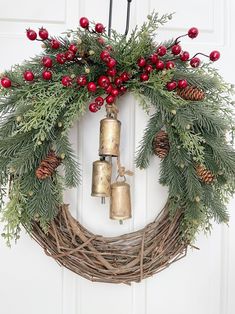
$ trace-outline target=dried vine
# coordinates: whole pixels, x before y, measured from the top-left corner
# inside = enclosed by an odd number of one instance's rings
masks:
[[[170,217],[167,204],[155,220],[138,231],[116,237],[105,237],[93,234],[82,226],[77,220],[72,217],[68,209],[68,205],[63,205],[57,217],[51,224],[47,234],[44,233],[37,222],[33,223],[31,234],[36,241],[41,245],[47,255],[56,260],[60,265],[65,267],[77,274],[91,281],[111,283],[122,283],[129,284],[132,282],[139,282],[143,279],[147,278],[163,270],[186,255],[187,249],[187,243],[181,240],[181,227],[182,213],[180,210],[174,217]]]

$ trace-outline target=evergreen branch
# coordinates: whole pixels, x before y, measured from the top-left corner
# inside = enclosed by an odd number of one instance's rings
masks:
[[[149,165],[150,156],[151,156],[153,152],[152,145],[153,140],[157,132],[161,129],[162,125],[162,119],[161,114],[158,112],[151,117],[147,126],[144,133],[143,139],[142,139],[138,149],[136,160],[136,166],[141,169],[146,169]]]
[[[65,186],[71,188],[71,187],[75,187],[79,184],[80,180],[80,167],[76,159],[77,159],[72,148],[68,138],[68,134],[65,134],[58,137],[55,142],[55,151],[58,156],[62,156],[63,158],[63,165],[65,173],[64,177],[65,181]]]

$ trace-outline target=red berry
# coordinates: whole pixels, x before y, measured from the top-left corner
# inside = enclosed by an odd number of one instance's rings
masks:
[[[107,62],[109,60],[110,56],[109,52],[107,50],[103,50],[100,55],[101,60]]]
[[[144,67],[146,65],[146,61],[145,58],[141,57],[142,58],[138,59],[137,63],[139,67]]]
[[[181,80],[179,80],[178,83],[178,88],[183,89],[187,87],[188,85],[188,84],[187,80],[183,79]]]
[[[82,76],[78,76],[77,80],[77,84],[80,86],[85,86],[87,84],[87,80],[85,75],[80,75]]]
[[[54,39],[52,39],[50,43],[51,44],[51,48],[54,49],[59,49],[60,47],[60,42],[58,40]]]
[[[75,56],[74,52],[69,50],[70,51],[66,51],[65,56],[65,57],[68,61],[72,61],[73,60]]]
[[[80,26],[83,28],[88,28],[89,24],[89,20],[85,17],[81,17],[83,18],[80,18]]]
[[[98,111],[99,110],[97,104],[95,103],[91,103],[89,106],[89,111],[94,113]]]
[[[166,83],[168,84],[166,86],[168,91],[173,91],[177,86],[177,82],[173,81],[173,82]]]
[[[112,86],[114,85],[111,84],[105,89],[106,93],[107,94],[111,94],[111,91],[114,89],[112,88],[116,88]]]
[[[73,52],[75,55],[76,53],[78,49],[78,48],[75,44],[71,44],[68,49],[68,50]]]
[[[214,62],[218,60],[220,57],[220,52],[218,51],[212,51],[209,56],[210,60]]]
[[[60,53],[56,55],[56,59],[59,64],[64,64],[66,62],[66,58],[64,54],[62,53]]]
[[[103,24],[101,23],[97,23],[95,26],[95,31],[98,33],[103,33],[105,30],[105,28]]]
[[[115,59],[111,58],[107,61],[106,65],[110,68],[111,68],[115,67],[117,62],[116,61]]]
[[[140,80],[143,81],[148,81],[149,79],[149,75],[146,73],[142,73],[140,76]]]
[[[104,89],[108,87],[110,83],[110,79],[106,76],[102,75],[98,78],[98,84],[101,88],[105,88]]]
[[[185,51],[181,53],[180,58],[182,61],[187,61],[188,60],[190,56],[188,52],[186,51]]]
[[[164,46],[159,46],[157,50],[157,54],[160,56],[164,56],[166,54],[167,50],[168,49]]]
[[[52,59],[50,57],[44,56],[42,60],[43,65],[48,68],[51,68],[53,63],[52,64]]]
[[[102,45],[106,44],[105,43],[105,42],[104,38],[100,37],[96,40]]]
[[[115,88],[113,90],[112,88],[111,94],[112,96],[117,97],[119,94],[119,90]]]
[[[188,36],[193,39],[197,37],[199,32],[197,28],[195,27],[193,27],[189,29],[188,32]]]
[[[107,94],[110,94],[113,88],[112,84],[111,84],[105,89]]]
[[[89,92],[95,92],[97,88],[96,84],[94,82],[90,82],[87,84],[87,88]]]
[[[117,71],[115,68],[111,68],[107,70],[107,75],[113,77],[116,75]]]
[[[36,40],[37,36],[37,34],[34,30],[28,29],[26,30],[26,34],[28,38],[28,39],[34,41],[32,40]]]
[[[125,93],[127,91],[127,87],[125,86],[120,86],[119,90],[121,93]]]
[[[118,77],[114,80],[114,84],[117,86],[120,86],[123,82],[121,78],[122,77]]]
[[[43,79],[46,80],[50,80],[52,77],[52,72],[50,71],[44,71],[42,74]]]
[[[34,76],[33,72],[29,71],[25,71],[24,74],[24,79],[27,81],[33,81],[34,80]]]
[[[120,76],[120,78],[121,78],[123,82],[127,82],[130,78],[130,76],[127,72],[123,72]]]
[[[11,86],[11,80],[9,78],[5,77],[4,76],[1,80],[1,83],[2,87],[6,88],[10,88]]]
[[[158,60],[156,64],[156,69],[159,70],[163,70],[165,66],[163,61],[159,60]]]
[[[172,46],[171,50],[172,54],[177,55],[181,52],[182,49],[180,45],[178,44],[176,44]]]
[[[151,62],[155,64],[158,60],[158,55],[156,54],[152,54],[154,55],[151,55],[149,59],[150,59]]]
[[[49,33],[48,35],[48,31],[44,28],[43,27],[39,29],[39,37],[43,40],[44,40],[48,39]]]
[[[95,97],[95,102],[100,108],[104,103],[104,99],[100,96],[96,98]]]
[[[201,60],[199,58],[195,57],[191,59],[190,64],[191,66],[195,68],[199,66],[201,62]]]
[[[68,76],[63,76],[62,79],[62,81],[61,81],[64,86],[67,87],[72,85],[72,78]]]
[[[115,101],[115,97],[111,95],[108,95],[106,98],[106,100],[107,104],[111,104]]]
[[[175,67],[175,63],[172,61],[167,61],[165,65],[166,69],[171,69]]]
[[[144,69],[146,71],[144,72],[151,73],[153,70],[153,66],[149,64],[147,65],[146,65]]]
[[[114,48],[110,45],[106,46],[106,47],[108,51],[112,51],[113,49]]]

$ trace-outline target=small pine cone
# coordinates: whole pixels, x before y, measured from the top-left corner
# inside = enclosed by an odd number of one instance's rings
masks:
[[[177,94],[182,98],[186,100],[196,101],[200,101],[204,99],[205,97],[205,93],[203,91],[196,87],[191,86],[187,86],[187,87],[183,89],[179,89],[177,90]]]
[[[197,165],[196,170],[196,172],[198,176],[201,180],[203,182],[209,184],[213,182],[215,178],[215,177],[211,171],[207,169],[202,165]]]
[[[43,180],[51,176],[59,165],[60,165],[62,160],[57,156],[56,156],[54,151],[50,151],[46,158],[41,161],[39,167],[37,168],[35,173],[37,178],[41,180]]]
[[[170,147],[169,144],[169,140],[168,135],[164,130],[160,130],[155,136],[153,142],[153,150],[154,154],[158,156],[158,157],[162,159],[166,157],[168,155]]]

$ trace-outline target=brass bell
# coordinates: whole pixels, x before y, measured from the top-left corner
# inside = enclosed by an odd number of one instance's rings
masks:
[[[127,219],[131,218],[131,204],[130,189],[130,185],[124,181],[121,182],[117,181],[111,185],[111,189],[110,208],[110,219],[113,219],[121,221]]]
[[[109,197],[111,193],[111,185],[112,167],[110,163],[104,160],[98,160],[94,162],[93,161],[92,181],[92,187],[91,196],[102,197],[102,198],[107,197]]]
[[[111,156],[116,157],[119,155],[120,135],[121,127],[121,123],[119,120],[112,118],[105,118],[100,121],[100,134],[99,151],[99,155],[102,156]]]

